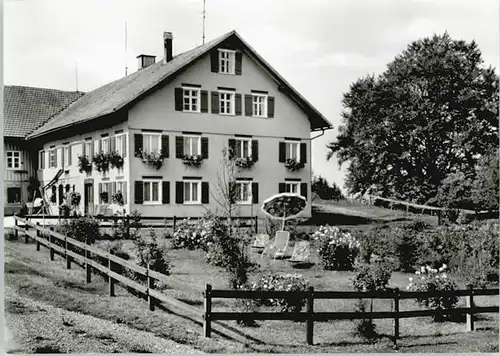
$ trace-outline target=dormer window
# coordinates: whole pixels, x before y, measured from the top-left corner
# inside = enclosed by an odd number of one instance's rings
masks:
[[[219,49],[219,73],[227,74],[231,74],[234,75],[235,73],[235,51],[231,50],[223,49]]]

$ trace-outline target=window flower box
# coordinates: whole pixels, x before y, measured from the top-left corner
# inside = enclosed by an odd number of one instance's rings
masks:
[[[183,163],[189,166],[198,167],[200,166],[203,161],[203,156],[199,155],[184,155],[183,159]]]
[[[304,162],[300,161],[298,161],[295,159],[287,159],[285,162],[285,166],[288,170],[292,171],[296,171],[301,169],[305,166]]]
[[[99,153],[94,155],[93,158],[93,162],[95,165],[98,172],[105,174],[109,172],[110,164],[109,155],[102,152]]]
[[[252,157],[247,157],[243,158],[240,157],[236,158],[235,159],[235,165],[241,168],[251,168],[254,164]]]
[[[147,152],[141,149],[140,148],[136,154],[136,157],[139,157],[146,164],[158,170],[162,167],[163,163],[164,157],[161,151],[162,150],[156,150],[153,152]]]
[[[112,151],[108,156],[109,162],[112,168],[122,169],[124,164],[124,158],[116,151]]]
[[[84,173],[90,174],[92,170],[92,164],[88,159],[86,156],[78,156],[78,162],[79,172],[81,173],[86,172]]]

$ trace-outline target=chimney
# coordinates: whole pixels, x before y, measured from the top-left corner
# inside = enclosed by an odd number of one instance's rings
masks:
[[[137,59],[138,57],[138,70],[144,69],[145,68],[155,63],[155,60],[156,56],[142,54],[136,57]]]
[[[164,48],[165,56],[164,58],[165,62],[168,62],[172,60],[173,56],[173,47],[172,45],[173,37],[171,32],[164,32],[163,38],[164,40]]]

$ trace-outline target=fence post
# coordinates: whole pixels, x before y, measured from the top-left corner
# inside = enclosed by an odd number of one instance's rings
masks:
[[[150,267],[148,262],[147,267],[146,275],[147,279],[147,293],[149,309],[150,311],[154,311],[155,310],[154,299],[150,294],[150,290],[154,287],[154,280],[150,275],[149,270],[150,272]]]
[[[400,292],[399,288],[395,288],[394,291],[394,344],[397,345],[397,340],[399,337],[399,308]]]
[[[257,235],[258,231],[258,216],[255,216],[255,232]]]
[[[467,331],[474,331],[474,314],[473,310],[474,306],[473,295],[473,287],[474,286],[470,285],[468,286],[469,294],[466,298],[466,306],[467,308],[471,308],[473,309],[468,312],[467,311],[466,317]]]
[[[127,239],[130,239],[130,216],[128,213],[126,216],[126,229]]]
[[[52,234],[51,235],[49,231],[49,239],[50,249],[49,247],[50,255],[50,260],[53,261],[54,261],[54,252],[55,252],[52,246],[52,245],[54,241]],[[52,227],[49,228],[50,231],[54,231],[54,228]]]
[[[111,253],[112,255],[111,250],[108,254],[108,276],[109,292],[109,296],[113,297],[114,296],[115,296],[114,284],[115,282],[114,280],[111,276],[109,272],[111,272],[113,268],[113,263],[110,257]]]
[[[173,219],[173,230],[175,233],[176,223],[176,217],[174,214]]]
[[[17,216],[17,214],[14,214],[15,227],[14,232],[16,240],[18,239],[18,232],[17,228],[18,226],[18,222],[16,218]]]
[[[66,267],[67,269],[71,269],[71,257],[68,253],[68,246],[67,237],[65,234],[65,242],[66,260]]]
[[[91,283],[91,267],[88,261],[90,258],[90,253],[87,249],[88,241],[89,240],[85,239],[84,248],[85,263],[86,279],[86,284]]]
[[[309,345],[313,345],[313,339],[314,317],[314,287],[310,286],[309,289],[307,297],[307,344]]]
[[[37,225],[36,232],[37,237],[41,238],[41,234],[39,229],[40,227],[40,223],[37,222],[36,225]],[[40,251],[40,243],[38,239],[36,242],[36,250],[39,251]]]
[[[204,293],[204,313],[203,317],[204,321],[203,322],[204,336],[208,338],[212,337],[211,336],[211,293],[212,287],[210,284],[206,284],[206,289]]]

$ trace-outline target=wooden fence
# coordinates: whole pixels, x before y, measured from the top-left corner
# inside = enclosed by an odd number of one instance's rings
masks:
[[[171,228],[175,230],[178,223],[189,218],[185,217],[169,216],[171,217],[151,216],[141,216],[140,222],[136,227],[143,228]],[[133,223],[134,219],[130,215],[118,216],[107,216],[97,215],[93,217],[100,221],[100,226],[104,228],[110,228],[116,225],[120,221],[122,221],[127,229],[127,236],[130,232],[130,228],[134,227]],[[232,218],[238,227],[243,228],[252,228],[257,234],[258,230],[258,216],[238,216]],[[74,216],[62,217],[58,215],[48,215],[44,216],[38,215],[26,215],[23,217],[27,220],[34,219],[44,219],[49,221],[53,220],[74,219],[80,216]],[[201,220],[201,217],[192,217],[188,220],[193,221]],[[143,221],[147,221],[149,223],[144,223]],[[224,216],[220,218],[226,219]]]
[[[149,309],[153,311],[158,304],[163,303],[171,310],[200,324],[203,324],[203,310],[182,302],[159,291],[154,288],[154,281],[160,281],[168,285],[169,277],[152,269],[139,266],[103,250],[63,235],[54,231],[53,227],[45,228],[39,224],[14,216],[15,222],[15,235],[19,238],[19,232],[24,235],[25,242],[28,243],[30,238],[36,242],[36,249],[40,252],[40,246],[45,246],[49,251],[50,260],[54,262],[56,253],[65,259],[67,269],[71,269],[73,264],[84,268],[86,272],[85,284],[91,283],[92,275],[92,268],[101,272],[108,284],[109,297],[115,296],[115,283],[120,283],[130,289],[140,293],[148,300]],[[220,335],[245,343],[259,341],[250,336],[218,321],[214,329]],[[146,283],[143,285],[116,271],[122,272],[123,268],[133,271],[137,275],[142,276]],[[92,257],[99,257],[99,259],[92,259]]]
[[[313,345],[314,321],[366,319],[394,319],[394,343],[396,344],[399,337],[399,320],[403,318],[409,318],[429,316],[435,316],[439,311],[435,309],[425,310],[400,311],[400,299],[407,299],[426,298],[440,296],[466,296],[466,307],[450,309],[449,314],[466,314],[466,321],[467,331],[474,331],[473,315],[483,313],[499,313],[499,306],[475,306],[473,296],[499,295],[499,289],[470,289],[452,291],[418,292],[402,291],[395,289],[389,291],[371,292],[341,291],[315,291],[312,286],[306,291],[251,291],[213,290],[211,285],[207,284],[204,294],[204,337],[211,337],[211,322],[218,320],[289,320],[306,322],[306,340],[308,345]],[[212,312],[212,300],[215,298],[244,299],[279,299],[306,300],[306,311],[297,313],[275,312]],[[319,299],[393,299],[394,311],[370,312],[314,312],[314,300]]]

